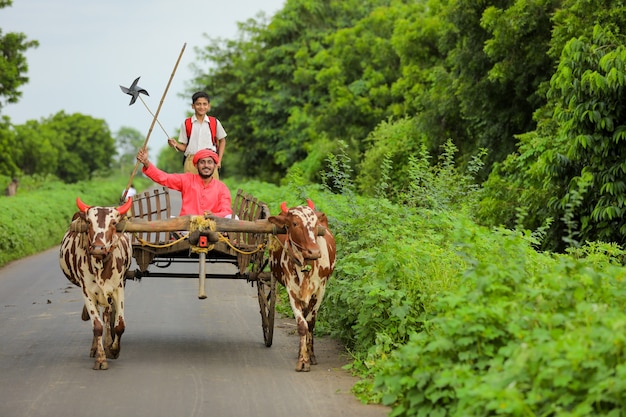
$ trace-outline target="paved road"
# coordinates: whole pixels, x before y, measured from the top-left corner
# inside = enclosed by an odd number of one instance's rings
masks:
[[[139,282],[128,282],[126,290],[127,330],[123,337],[120,359],[109,361],[109,371],[94,371],[88,354],[92,336],[90,325],[80,319],[82,301],[79,289],[68,282],[60,271],[57,259],[58,247],[40,254],[12,263],[0,270],[0,417],[145,416],[155,417],[244,416],[365,416],[386,416],[390,410],[385,407],[361,404],[349,391],[356,380],[340,368],[347,361],[336,342],[321,338],[315,342],[319,364],[309,373],[295,373],[297,342],[292,319],[277,320],[272,348],[264,346],[256,290],[243,280],[207,280],[207,300],[197,300],[197,280],[170,278],[146,278]]]

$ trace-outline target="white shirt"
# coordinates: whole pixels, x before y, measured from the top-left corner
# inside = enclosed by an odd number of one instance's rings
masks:
[[[179,136],[179,142],[181,143],[188,144],[184,155],[192,155],[196,153],[201,149],[210,149],[217,152],[216,146],[213,143],[212,136],[209,124],[209,120],[207,115],[205,115],[203,122],[198,121],[195,114],[191,117],[192,121],[191,137],[187,138],[185,122],[182,123]],[[218,141],[225,138],[227,135],[220,121],[216,118],[216,138]]]

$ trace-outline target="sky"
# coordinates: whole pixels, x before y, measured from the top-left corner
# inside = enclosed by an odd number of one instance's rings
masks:
[[[151,149],[158,149],[166,145],[166,136],[177,137],[183,120],[191,109],[191,99],[184,94],[194,75],[190,66],[196,58],[195,48],[205,48],[212,38],[237,39],[238,23],[256,17],[261,10],[271,17],[284,6],[285,0],[208,0],[202,1],[180,0],[13,0],[13,5],[0,10],[0,28],[3,34],[10,32],[22,32],[30,40],[37,40],[40,46],[26,52],[29,82],[21,87],[22,96],[18,104],[5,104],[0,110],[0,115],[8,116],[13,124],[22,124],[29,120],[41,120],[62,111],[68,114],[78,113],[105,120],[113,135],[122,127],[132,127],[146,137],[162,100],[157,120],[150,135],[149,144]],[[141,77],[138,85],[149,92],[149,96],[142,95],[133,105],[129,106],[131,97],[121,92],[120,85],[128,88],[137,77]],[[165,96],[163,96],[173,71],[173,78]]]

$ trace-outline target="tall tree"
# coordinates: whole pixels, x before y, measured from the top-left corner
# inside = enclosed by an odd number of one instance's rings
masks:
[[[517,221],[530,229],[538,228],[548,219],[552,219],[544,244],[547,249],[560,250],[580,242],[598,240],[626,243],[626,208],[623,197],[626,186],[623,149],[626,136],[625,84],[626,40],[622,30],[626,15],[626,8],[621,0],[572,0],[564,2],[563,8],[555,14],[549,55],[557,57],[559,64],[551,80],[547,103],[535,113],[538,128],[520,136],[519,152],[509,156],[503,165],[496,170],[487,182],[482,217],[494,223],[511,225]],[[517,219],[516,207],[524,211],[524,216]]]
[[[296,123],[288,132],[289,136],[301,136],[304,141],[313,141],[319,133],[319,127],[324,126],[323,130],[330,138],[351,141],[355,147],[357,158],[365,149],[363,141],[379,122],[393,114],[394,105],[403,106],[404,97],[394,90],[394,85],[401,75],[400,59],[393,46],[396,21],[400,16],[404,17],[407,10],[399,5],[395,7],[382,6],[375,9],[357,21],[353,26],[339,30],[326,38],[328,46],[315,54],[305,68],[312,75],[299,81],[302,89],[308,87],[317,102],[309,103],[305,109],[311,123],[306,130]],[[304,70],[299,66],[299,73]]]
[[[57,176],[64,181],[71,183],[91,178],[97,171],[104,172],[111,168],[116,153],[115,142],[105,121],[77,113],[68,116],[62,111],[42,122],[54,131],[57,138],[54,143],[59,149],[59,165],[57,171]]]
[[[558,126],[555,141],[560,146],[542,155],[540,160],[545,161],[547,178],[552,182],[563,185],[562,193],[553,197],[552,202],[556,212],[566,221],[566,213],[577,222],[577,241],[598,240],[626,243],[626,164],[626,38],[596,24],[592,38],[581,37],[566,44],[558,70],[553,79],[550,93],[556,100],[554,116]]]
[[[129,127],[121,127],[115,135],[115,139],[119,153],[118,164],[122,173],[131,173],[136,163],[136,155],[138,151],[143,145],[145,138],[140,132],[133,128]]]
[[[28,49],[38,47],[38,41],[28,40],[23,33],[3,33],[0,28],[0,112],[5,104],[17,102],[22,94],[19,88],[29,81],[26,75],[28,68],[24,54]],[[9,119],[3,116],[0,126],[0,174],[10,176],[18,175],[20,171],[18,161],[15,160],[15,132],[11,128]],[[0,9],[13,5],[12,0],[0,0]]]
[[[15,131],[11,127],[9,117],[3,116],[0,120],[0,175],[3,175],[11,177],[16,176],[20,171],[20,170],[15,160]]]
[[[56,139],[56,134],[48,125],[43,125],[37,121],[31,120],[22,125],[18,125],[14,126],[15,132],[15,150],[13,154],[16,162],[24,174],[29,175],[39,174],[38,175],[56,174],[59,163],[59,148],[55,146]]]
[[[322,136],[329,126],[317,124],[309,115],[308,111],[320,103],[324,104],[326,98],[311,90],[307,80],[321,64],[312,62],[316,54],[328,46],[328,37],[343,28],[349,28],[380,5],[390,4],[390,0],[348,0],[344,1],[288,0],[283,9],[276,14],[269,24],[252,20],[240,26],[241,35],[237,41],[216,43],[200,52],[200,60],[212,62],[208,75],[200,73],[194,82],[196,88],[206,88],[215,99],[214,108],[221,121],[229,126],[229,155],[238,152],[244,174],[259,176],[265,174],[265,179],[278,180],[294,162],[306,156],[312,132],[315,136]]]
[[[28,40],[24,33],[9,33],[3,34],[0,29],[0,97],[4,99],[0,101],[0,110],[5,103],[16,103],[23,94],[18,90],[22,85],[28,82],[26,75],[28,67],[24,52],[31,48],[36,48],[39,44],[36,40]],[[7,7],[12,5],[12,0],[0,0],[0,9]]]
[[[488,1],[452,0],[441,16],[449,24],[440,41],[441,53],[446,56],[446,70],[449,76],[440,78],[447,85],[441,86],[435,83],[433,88],[452,94],[458,102],[459,128],[456,132],[459,136],[452,138],[462,154],[468,159],[479,148],[486,148],[490,150],[489,163],[502,160],[515,149],[516,143],[515,135],[534,129],[533,112],[546,102],[540,93],[539,88],[550,79],[555,63],[547,54],[551,37],[551,17],[562,1],[558,0],[492,0]],[[443,142],[448,138],[439,137]]]

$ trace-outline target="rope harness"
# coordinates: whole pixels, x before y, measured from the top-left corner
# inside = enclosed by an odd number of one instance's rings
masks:
[[[295,247],[299,249],[303,249],[301,245],[299,245],[292,240],[287,232],[284,245],[274,234],[270,236],[273,238],[273,243],[269,247],[270,251],[274,251],[281,247],[286,254],[287,254],[298,267],[303,267],[302,272],[310,270],[310,265],[305,265],[296,257],[292,247]]]
[[[196,231],[203,232],[211,231],[216,232],[216,222],[210,219],[206,219],[202,216],[192,216],[190,223],[190,232]],[[218,242],[224,243],[237,253],[248,255],[254,254],[265,249],[267,243],[265,242],[258,244],[256,248],[250,251],[245,251],[238,248],[231,242],[229,238],[218,232]],[[188,239],[189,235],[187,234],[177,239],[165,244],[154,244],[140,238],[136,232],[134,236],[141,245],[153,248],[165,248],[173,246],[180,242]],[[207,253],[213,250],[216,244],[211,244],[206,247],[201,247],[190,244],[191,248],[190,250],[195,253]]]

